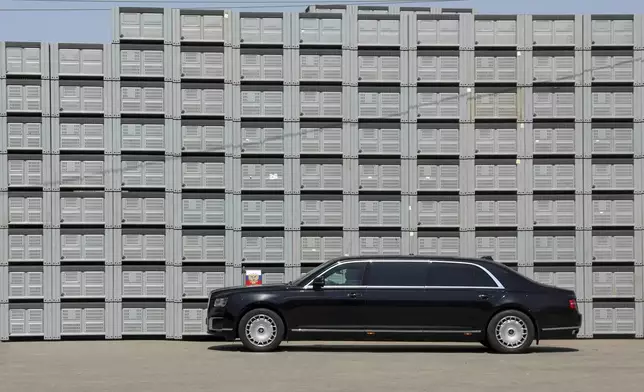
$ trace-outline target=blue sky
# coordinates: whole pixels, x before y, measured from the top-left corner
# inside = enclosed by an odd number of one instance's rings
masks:
[[[77,11],[55,12],[32,11],[24,12],[9,12],[5,9],[72,8],[94,8],[103,9],[115,7],[118,3],[103,2],[99,3],[87,3],[77,2],[67,3],[56,0],[37,2],[18,0],[0,0],[0,41],[89,42],[109,42],[111,38],[111,13],[107,11]],[[535,1],[519,0],[469,0],[467,1],[414,4],[429,6],[474,8],[480,13],[541,14],[598,13],[628,13],[644,13],[644,0],[539,0]],[[242,0],[238,2],[224,1],[213,1],[209,4],[202,0],[199,5],[188,1],[159,4],[159,6],[176,8],[187,7],[216,7],[227,8],[250,0]],[[305,4],[315,4],[314,0],[309,3],[301,0],[276,0],[272,3],[284,4],[294,2],[300,5],[295,7],[262,8],[267,11],[276,11],[280,10],[295,11],[303,10]],[[155,4],[144,3],[137,6],[153,6]],[[138,4],[127,3],[122,6],[136,6]],[[321,0],[320,3],[332,3],[328,0]],[[252,0],[256,5],[259,0]],[[339,0],[332,2],[343,3]],[[269,5],[272,1],[266,1]]]

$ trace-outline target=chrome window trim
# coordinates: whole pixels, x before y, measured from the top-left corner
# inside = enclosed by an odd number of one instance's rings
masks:
[[[365,285],[353,286],[325,286],[325,290],[330,289],[365,289],[369,288],[388,289],[465,289],[488,290],[501,290],[505,289],[502,283],[486,268],[475,263],[464,261],[440,260],[421,260],[413,259],[407,260],[403,259],[397,260],[378,259],[378,260],[363,259],[359,260],[354,260],[342,261],[335,264],[326,269],[317,275],[301,288],[307,290],[312,289],[312,282],[332,269],[345,264],[366,263],[378,263],[389,262],[398,263],[402,262],[423,263],[431,263],[462,264],[474,266],[483,270],[493,281],[497,287],[491,286],[490,287],[484,286],[369,286]]]

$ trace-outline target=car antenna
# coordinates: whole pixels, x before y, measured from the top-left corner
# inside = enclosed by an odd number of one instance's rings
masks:
[[[491,255],[490,257],[489,255],[487,256],[482,256],[481,259],[492,261],[494,261],[494,260]]]

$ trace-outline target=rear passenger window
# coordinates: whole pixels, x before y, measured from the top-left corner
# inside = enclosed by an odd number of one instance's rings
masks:
[[[371,262],[368,272],[366,285],[371,286],[424,286],[428,262]]]
[[[427,286],[456,287],[497,287],[495,281],[482,269],[476,266],[469,264],[465,264],[445,262],[434,262],[429,264],[429,271],[427,275]]]

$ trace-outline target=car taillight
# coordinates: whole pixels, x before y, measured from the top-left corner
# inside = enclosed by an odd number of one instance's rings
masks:
[[[577,304],[576,299],[569,299],[569,309],[573,310],[577,309]]]

